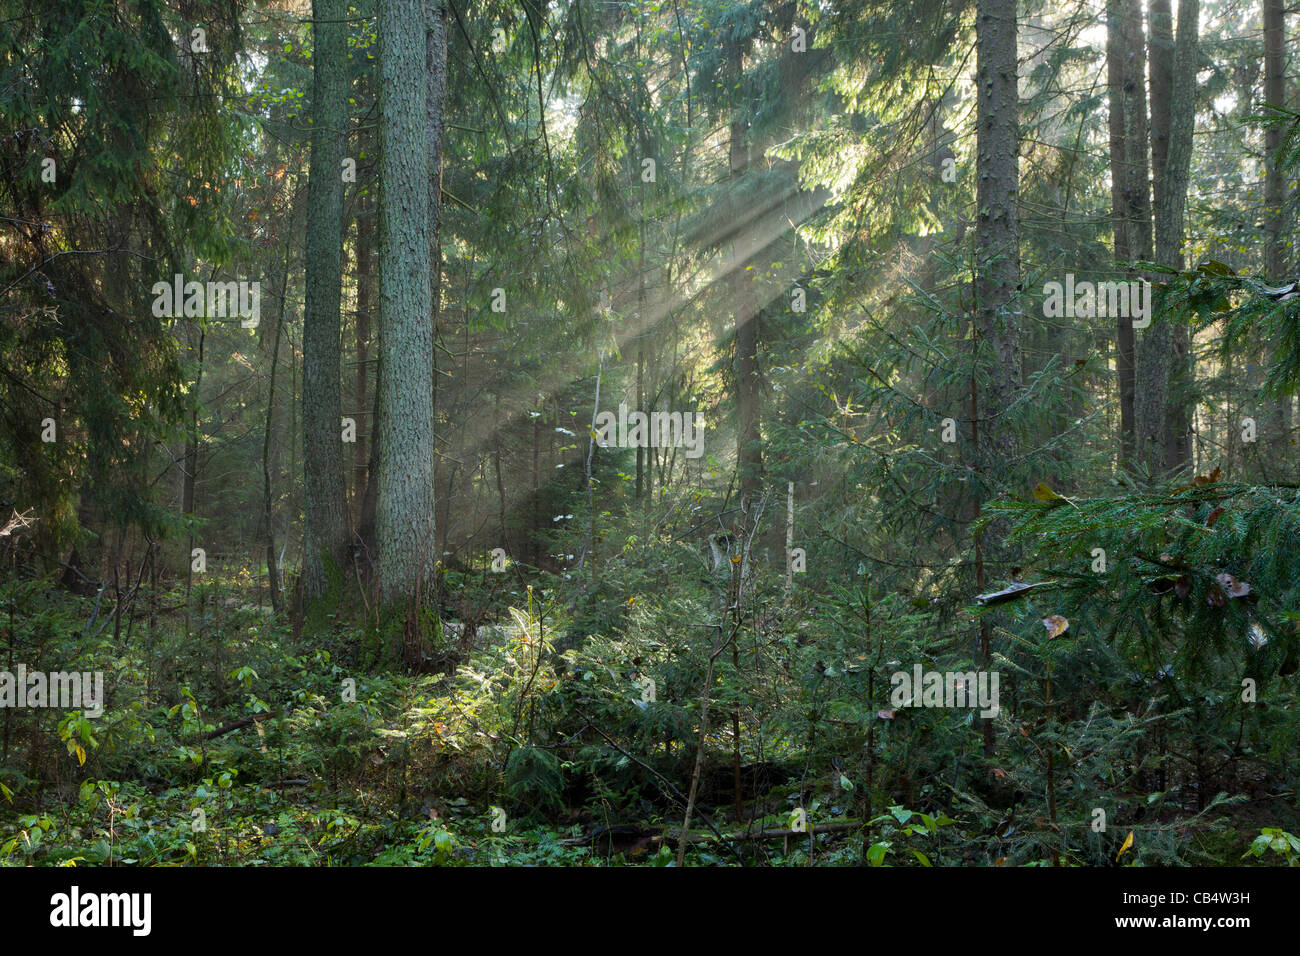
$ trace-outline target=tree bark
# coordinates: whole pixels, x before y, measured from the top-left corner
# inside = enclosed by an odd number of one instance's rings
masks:
[[[433,352],[429,218],[431,181],[427,139],[426,20],[420,0],[380,0],[378,21],[381,50],[381,306],[379,459],[376,516],[378,547],[378,591],[381,602],[390,605],[418,598],[432,570],[433,526],[433,411],[429,393],[433,377]]]
[[[752,513],[761,491],[762,477],[761,414],[761,381],[758,363],[759,315],[751,275],[747,272],[754,243],[751,236],[743,230],[734,241],[730,276],[735,328],[735,370],[737,394],[737,463],[739,498],[743,510]],[[746,124],[739,119],[730,123],[729,158],[729,175],[733,186],[743,177],[750,162],[745,139]],[[738,46],[733,49],[733,71],[737,81],[741,73],[743,52]]]
[[[272,454],[276,404],[276,378],[289,282],[289,249],[286,245],[280,292],[276,313],[274,338],[270,348],[270,363],[266,417],[262,454],[264,542],[271,604],[273,612],[278,615],[282,609],[282,596],[275,540],[272,471]],[[263,335],[266,340],[270,340],[270,335]]]
[[[1286,188],[1283,169],[1279,160],[1283,142],[1283,129],[1274,123],[1265,130],[1266,171],[1264,195],[1265,248],[1264,269],[1266,278],[1271,282],[1280,282],[1287,267],[1284,247]],[[1263,0],[1264,72],[1264,100],[1267,105],[1278,108],[1286,108],[1285,73],[1285,12],[1283,0]],[[1277,467],[1285,467],[1290,449],[1291,401],[1288,395],[1272,403],[1268,428],[1272,462]]]
[[[340,312],[343,233],[343,194],[342,165],[347,123],[347,0],[314,0],[313,121],[305,248],[305,308],[303,342],[304,555],[303,560],[303,598],[308,602],[325,594],[327,562],[341,567],[347,558],[348,526],[341,432],[341,345]]]
[[[1018,200],[1018,114],[1016,0],[980,0],[977,6],[977,134],[978,170],[975,281],[977,331],[990,350],[992,397],[984,403],[990,423],[987,434],[998,457],[1007,462],[1014,456],[1016,443],[1012,428],[999,418],[1012,405],[1021,384],[1020,311],[1017,295],[1020,278]]]
[[[1266,175],[1264,196],[1266,245],[1265,250],[1265,276],[1272,281],[1279,281],[1285,268],[1283,242],[1284,228],[1285,183],[1279,157],[1283,139],[1283,129],[1274,123],[1265,130]],[[1284,52],[1285,16],[1283,0],[1263,0],[1264,64],[1264,100],[1267,105],[1279,108],[1285,108],[1285,56]]]
[[[1151,259],[1150,191],[1148,163],[1148,128],[1145,74],[1146,60],[1140,0],[1109,0],[1107,8],[1108,38],[1107,47],[1111,186],[1115,257],[1120,262]],[[1135,338],[1131,315],[1117,317],[1117,370],[1120,398],[1120,466],[1131,468],[1135,457]],[[1137,271],[1128,268],[1126,279],[1138,278]]]
[[[372,317],[375,300],[375,276],[373,261],[375,224],[369,204],[365,204],[358,218],[356,240],[357,276],[357,310],[355,318],[356,373],[355,380],[357,427],[353,466],[353,495],[358,514],[357,525],[361,525],[361,515],[368,479],[370,437],[376,426],[372,416],[367,426],[365,415],[370,412],[369,370]]]
[[[447,10],[444,0],[432,0],[428,13],[426,33],[426,140],[429,159],[430,182],[428,216],[430,268],[431,332],[434,343],[438,339],[441,301],[441,187],[443,167],[444,113],[446,86],[447,33]],[[436,344],[431,350],[431,417],[436,427],[439,387]],[[436,548],[435,538],[434,562],[441,561],[441,549]],[[448,498],[452,498],[453,488],[450,484],[447,490]],[[437,469],[437,453],[433,457],[433,469]]]
[[[1161,0],[1151,3],[1151,121],[1155,198],[1155,260],[1164,266],[1183,268],[1182,248],[1194,126],[1200,0],[1179,0],[1177,42],[1171,49],[1168,30],[1168,6]],[[1179,471],[1191,463],[1189,335],[1186,327],[1155,318],[1144,335],[1137,355],[1136,456],[1153,474]]]
[[[995,459],[1003,469],[1010,467],[1016,452],[1016,438],[1004,414],[1011,408],[1021,384],[1020,309],[1017,297],[1020,278],[1018,202],[1018,103],[1017,0],[976,0],[977,101],[977,205],[974,274],[976,355],[988,354],[991,396],[982,403],[987,413],[980,410],[974,373],[971,380],[972,434],[977,467],[988,474]],[[985,555],[1002,560],[1002,529],[990,524],[974,542],[977,579],[983,580]],[[980,628],[980,666],[986,669],[991,665],[991,640],[986,621]],[[986,759],[993,756],[993,729],[991,719],[984,718],[982,732]],[[979,416],[987,414],[986,444],[994,452],[990,455],[979,446]]]

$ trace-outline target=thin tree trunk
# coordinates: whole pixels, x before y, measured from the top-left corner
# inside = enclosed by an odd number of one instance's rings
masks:
[[[358,217],[356,239],[357,261],[357,310],[355,319],[356,371],[356,387],[357,429],[353,468],[354,498],[358,513],[357,523],[360,527],[368,476],[370,437],[376,426],[372,417],[367,428],[365,417],[370,405],[369,376],[371,322],[375,301],[375,274],[373,266],[374,232],[373,212],[367,203]]]
[[[791,556],[793,547],[794,525],[794,482],[787,482],[787,507],[786,530],[786,571],[785,588],[787,596],[787,600],[793,584],[793,565]]]
[[[276,392],[275,387],[284,311],[288,284],[288,252],[286,246],[286,259],[281,294],[277,311],[274,341],[271,352],[265,429],[262,456],[263,484],[263,515],[266,558],[271,605],[274,613],[278,615],[282,609],[279,574],[276,558],[271,470],[271,454]]]
[[[195,538],[193,528],[199,445],[199,407],[203,371],[204,349],[206,331],[200,324],[198,337],[197,354],[198,365],[192,399],[191,415],[185,441],[182,477],[182,497],[181,508],[189,529],[187,550],[184,557],[186,572],[186,592],[187,602],[193,583],[193,551],[195,547]],[[188,630],[188,603],[186,625]]]

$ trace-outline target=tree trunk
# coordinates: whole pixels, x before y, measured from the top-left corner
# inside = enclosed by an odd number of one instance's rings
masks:
[[[444,108],[446,87],[447,31],[447,11],[444,0],[433,0],[429,7],[426,31],[426,139],[429,161],[430,185],[428,211],[429,275],[431,310],[431,332],[434,342],[438,341],[441,297],[441,185],[443,168]],[[436,424],[439,393],[436,344],[431,350],[431,420]],[[441,560],[441,549],[436,547],[436,537],[431,535],[435,563]],[[435,446],[432,462],[436,473],[437,459]],[[451,497],[455,486],[448,484],[447,495]]]
[[[270,362],[266,416],[262,454],[264,539],[270,597],[273,612],[278,615],[282,609],[281,588],[276,557],[273,498],[271,471],[271,458],[276,402],[275,386],[288,285],[288,247],[286,246],[285,266],[276,318],[274,338],[270,351]]]
[[[357,525],[361,524],[361,516],[368,478],[370,437],[376,426],[372,416],[367,426],[365,415],[370,411],[369,376],[371,328],[375,296],[375,276],[373,261],[375,225],[371,208],[367,202],[357,219],[356,247],[357,267],[357,310],[355,320],[356,371],[355,404],[357,411],[357,428],[353,467],[354,502],[358,513]]]
[[[1150,187],[1147,156],[1148,130],[1145,72],[1146,60],[1140,1],[1136,0],[1109,0],[1107,9],[1108,27],[1107,60],[1108,65],[1111,189],[1115,255],[1118,262],[1151,259]],[[1120,398],[1120,462],[1123,467],[1132,467],[1135,454],[1135,339],[1131,316],[1117,317],[1117,368]],[[1137,271],[1128,268],[1126,279],[1138,278]]]
[[[984,445],[992,447],[993,455],[983,454],[978,442],[980,409],[974,375],[971,382],[972,430],[977,467],[987,473],[994,459],[1009,468],[1016,454],[1016,440],[1009,423],[1003,417],[1012,404],[1020,387],[1020,306],[1017,298],[1020,279],[1018,202],[1018,112],[1017,0],[977,0],[976,17],[977,88],[977,205],[974,291],[977,358],[982,350],[989,357],[991,394],[983,403],[989,425]],[[976,578],[983,580],[986,553],[996,561],[1002,558],[1002,530],[991,524],[975,542]],[[981,627],[980,666],[986,670],[991,664],[991,642],[987,622]],[[982,731],[986,758],[993,757],[992,719],[984,718]]]
[[[379,0],[378,26],[381,48],[381,306],[379,459],[376,517],[379,598],[385,605],[418,598],[431,572],[433,540],[433,411],[428,393],[433,379],[433,351],[429,219],[431,182],[427,139],[426,20],[420,0]]]
[[[762,473],[761,420],[761,381],[758,363],[759,315],[751,276],[746,270],[750,263],[753,238],[743,230],[734,242],[730,276],[735,327],[735,370],[737,394],[737,463],[739,498],[742,508],[752,514],[761,491]],[[749,162],[745,138],[745,122],[735,121],[730,124],[729,171],[733,186],[744,174]],[[734,53],[735,76],[740,76],[742,52],[737,48]]]
[[[194,522],[195,499],[200,438],[199,421],[199,408],[204,360],[205,328],[200,324],[198,328],[197,359],[197,371],[191,401],[191,412],[186,435],[183,455],[181,509],[188,527],[187,548],[184,558],[187,601],[193,584],[193,551],[195,547]]]
[[[1021,384],[1020,353],[1020,307],[1016,296],[1020,279],[1018,201],[1018,112],[1016,0],[980,0],[977,9],[977,137],[978,169],[975,282],[977,328],[985,347],[991,350],[992,394],[984,404],[990,423],[987,433],[992,447],[1004,462],[1014,457],[1016,442],[1012,429],[998,418],[1012,405]]]
[[[1160,0],[1151,3],[1151,119],[1153,166],[1155,173],[1155,260],[1164,266],[1183,268],[1182,247],[1194,125],[1196,67],[1198,58],[1199,0],[1180,0],[1177,42],[1171,50],[1168,33],[1168,6]],[[1156,319],[1144,335],[1137,356],[1136,459],[1154,473],[1178,471],[1191,463],[1189,336],[1186,326]]]
[[[1271,282],[1281,282],[1287,266],[1284,246],[1286,190],[1284,174],[1279,158],[1283,141],[1283,129],[1277,125],[1270,125],[1265,132],[1266,173],[1264,195],[1265,217],[1265,244],[1264,269],[1266,278]],[[1281,109],[1286,106],[1285,77],[1285,13],[1283,0],[1263,0],[1264,66],[1264,100],[1267,105]],[[1276,467],[1285,467],[1290,447],[1290,396],[1278,399],[1270,409],[1269,436],[1268,446],[1272,451],[1271,463]]]
[[[327,561],[341,568],[347,556],[348,526],[341,432],[341,349],[340,308],[343,234],[343,197],[342,164],[347,122],[347,0],[314,0],[313,121],[305,248],[305,309],[303,339],[304,553],[302,582],[304,602],[325,594]]]

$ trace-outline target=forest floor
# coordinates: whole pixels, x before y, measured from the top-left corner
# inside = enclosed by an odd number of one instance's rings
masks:
[[[530,737],[539,706],[557,726],[589,704],[564,657],[557,654],[523,674],[509,621],[479,628],[477,653],[440,673],[413,674],[376,665],[365,667],[366,633],[345,624],[300,634],[256,605],[209,596],[189,605],[160,595],[159,605],[107,625],[79,666],[105,670],[108,703],[103,715],[5,710],[0,771],[0,865],[668,865],[676,862],[695,751],[693,739],[642,747],[585,722],[566,736]],[[909,807],[902,791],[845,787],[846,777],[799,754],[742,765],[741,810],[736,810],[732,742],[725,723],[710,738],[698,784],[683,863],[695,865],[1043,865],[1042,853],[998,850],[1020,828],[1015,805],[993,812],[929,798]],[[1259,780],[1196,825],[1187,825],[1189,793],[1170,798],[1143,823],[1180,845],[1183,862],[1225,865],[1257,862],[1249,851],[1265,827],[1299,830],[1293,790],[1269,790]],[[8,625],[4,636],[81,632],[92,602],[63,594],[30,592],[40,598],[24,632]],[[492,674],[483,661],[508,661]]]

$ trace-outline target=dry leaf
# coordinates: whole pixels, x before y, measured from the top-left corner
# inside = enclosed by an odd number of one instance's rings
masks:
[[[1060,615],[1052,615],[1041,620],[1041,622],[1047,630],[1049,638],[1056,638],[1065,632],[1069,627],[1069,623],[1068,619]]]
[[[1249,583],[1242,581],[1227,573],[1222,573],[1216,576],[1216,580],[1226,589],[1227,593],[1230,598],[1236,598],[1243,597],[1250,594],[1252,589]]]
[[[1134,840],[1134,832],[1130,831],[1119,851],[1116,857],[1117,862],[1126,851],[1132,847]]]

